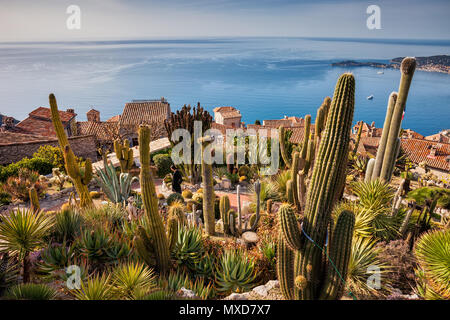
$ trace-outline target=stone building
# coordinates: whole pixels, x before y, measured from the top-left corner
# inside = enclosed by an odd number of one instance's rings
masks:
[[[222,125],[229,126],[233,128],[240,128],[241,126],[241,120],[242,116],[239,110],[238,110],[233,107],[229,106],[225,106],[223,107],[217,107],[213,109],[214,115],[214,121],[219,124]]]
[[[100,116],[100,112],[94,109],[92,109],[87,112],[86,116],[88,121],[77,121],[77,132],[79,136],[91,135],[95,137],[97,147],[101,147],[107,149],[112,150],[113,140],[121,138],[119,131],[119,122],[115,121],[116,117],[114,117],[114,120],[110,119],[106,122],[102,122]]]

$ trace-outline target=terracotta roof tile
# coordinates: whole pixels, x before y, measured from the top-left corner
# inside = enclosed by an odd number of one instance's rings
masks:
[[[29,115],[30,117],[37,118],[45,120],[51,120],[51,113],[50,108],[40,107],[32,111]],[[74,113],[69,112],[65,111],[59,111],[59,114],[62,122],[68,122],[76,116],[76,114]]]
[[[115,136],[119,131],[119,122],[101,122],[85,121],[83,122],[77,122],[77,131],[78,135],[94,135],[98,141],[103,142],[113,141],[117,137]]]
[[[143,102],[137,102],[127,103],[120,118],[120,126],[137,126],[141,124],[145,124],[158,123],[161,125],[163,125],[164,120],[168,119],[170,112],[170,106],[167,102],[157,101],[145,101]]]
[[[237,111],[237,109],[231,106],[223,106],[221,107],[217,107],[213,109],[213,112],[223,113],[228,112]]]
[[[238,111],[231,111],[229,112],[221,112],[222,116],[224,119],[235,118],[241,118],[242,116],[240,112]]]
[[[449,159],[450,155],[450,144],[444,143],[440,143],[427,140],[415,139],[401,139],[401,148],[407,155],[410,160],[417,164],[426,161],[427,165],[430,167],[442,170],[449,171],[450,169],[450,163],[445,159]],[[433,158],[430,154],[432,146],[436,148],[436,154]]]
[[[40,141],[46,141],[50,138],[48,137],[36,135],[12,132],[8,132],[2,131],[4,132],[0,132],[0,145],[5,145],[21,143]]]

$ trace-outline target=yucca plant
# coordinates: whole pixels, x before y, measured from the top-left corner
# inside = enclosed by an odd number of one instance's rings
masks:
[[[66,241],[70,243],[79,235],[84,222],[83,218],[77,210],[67,209],[59,212],[55,215],[55,222],[52,234],[53,239],[57,242],[61,242]]]
[[[352,248],[348,268],[346,286],[345,285],[346,291],[358,296],[379,295],[382,291],[380,289],[384,286],[390,282],[387,276],[386,276],[390,268],[382,262],[378,257],[381,249],[375,247],[376,242],[370,238],[354,237],[352,241]],[[380,288],[373,286],[369,286],[368,281],[369,277],[378,278],[380,282]]]
[[[256,277],[254,261],[248,257],[244,251],[238,250],[225,250],[221,258],[216,275],[216,280],[218,291],[225,293],[234,292],[244,292],[248,291],[256,285],[255,282]]]
[[[130,261],[115,268],[112,275],[112,280],[116,296],[122,299],[130,300],[134,300],[145,292],[149,293],[151,289],[155,287],[156,283],[156,277],[152,269],[148,268],[144,263]]]
[[[202,230],[195,226],[184,226],[180,225],[179,228],[178,237],[172,252],[172,255],[176,262],[180,267],[184,266],[191,270],[195,270],[195,265],[199,262],[203,255],[204,251],[202,236]]]
[[[429,232],[421,236],[416,243],[414,252],[419,264],[418,274],[421,284],[419,294],[426,299],[435,299],[450,300],[450,229],[443,229]]]
[[[102,190],[111,202],[116,203],[125,203],[130,196],[131,192],[131,186],[134,182],[140,180],[136,177],[132,177],[129,173],[122,173],[118,176],[116,172],[113,164],[109,164],[102,170],[97,170],[97,176],[94,177],[97,182],[101,187]]]
[[[76,289],[72,292],[76,299],[81,300],[114,300],[114,291],[110,281],[110,275],[102,274],[104,275],[94,275],[89,279],[80,283],[80,289]]]
[[[88,208],[83,211],[83,215],[85,219],[90,225],[99,226],[103,226],[106,224],[112,229],[116,229],[120,227],[128,214],[122,205],[109,203],[107,205],[96,208]]]
[[[23,282],[27,283],[30,279],[30,267],[29,254],[43,244],[44,238],[50,231],[55,221],[50,217],[45,215],[41,212],[36,213],[31,210],[23,209],[18,209],[20,210],[10,212],[9,216],[6,216],[0,224],[0,251],[7,252],[12,252],[22,262],[23,272]]]
[[[394,196],[394,190],[390,187],[388,183],[384,183],[378,179],[370,182],[360,181],[352,183],[351,187],[353,191],[359,198],[359,202],[361,206],[368,209],[372,209],[385,208],[390,207],[390,204]]]
[[[44,284],[25,283],[27,284],[21,284],[11,287],[8,291],[6,295],[6,299],[15,300],[51,300],[55,298],[57,294],[56,290]]]

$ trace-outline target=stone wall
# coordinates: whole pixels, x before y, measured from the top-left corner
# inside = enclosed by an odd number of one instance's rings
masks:
[[[39,147],[44,145],[59,146],[57,139],[53,140],[39,141],[30,142],[7,144],[0,144],[0,165],[5,165],[19,161],[26,157],[31,158],[34,153],[39,149]],[[95,136],[91,135],[87,136],[70,137],[69,142],[73,151],[78,157],[89,158],[95,162],[97,159],[97,152]]]

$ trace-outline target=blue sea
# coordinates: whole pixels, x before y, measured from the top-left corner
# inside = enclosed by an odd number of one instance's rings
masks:
[[[135,99],[158,99],[165,96],[174,110],[185,104],[193,105],[199,102],[210,111],[217,106],[231,105],[242,111],[244,123],[252,123],[256,120],[281,118],[286,115],[293,116],[316,115],[316,110],[326,96],[332,96],[336,80],[342,72],[352,71],[356,79],[356,104],[354,121],[375,122],[378,127],[382,126],[389,94],[398,88],[400,74],[399,70],[385,70],[383,74],[377,74],[379,69],[362,67],[354,68],[331,67],[332,62],[349,60],[388,62],[391,58],[403,56],[425,56],[443,54],[450,54],[450,41],[389,40],[302,38],[210,38],[204,39],[118,41],[33,43],[0,43],[0,113],[13,116],[20,120],[38,106],[48,106],[48,93],[55,93],[61,109],[75,108],[79,120],[84,120],[86,112],[92,107],[100,111],[103,121],[122,112],[125,103]],[[424,135],[429,135],[450,127],[450,74],[416,71],[409,95],[403,127],[412,129]],[[374,95],[374,100],[367,100],[368,95]]]

